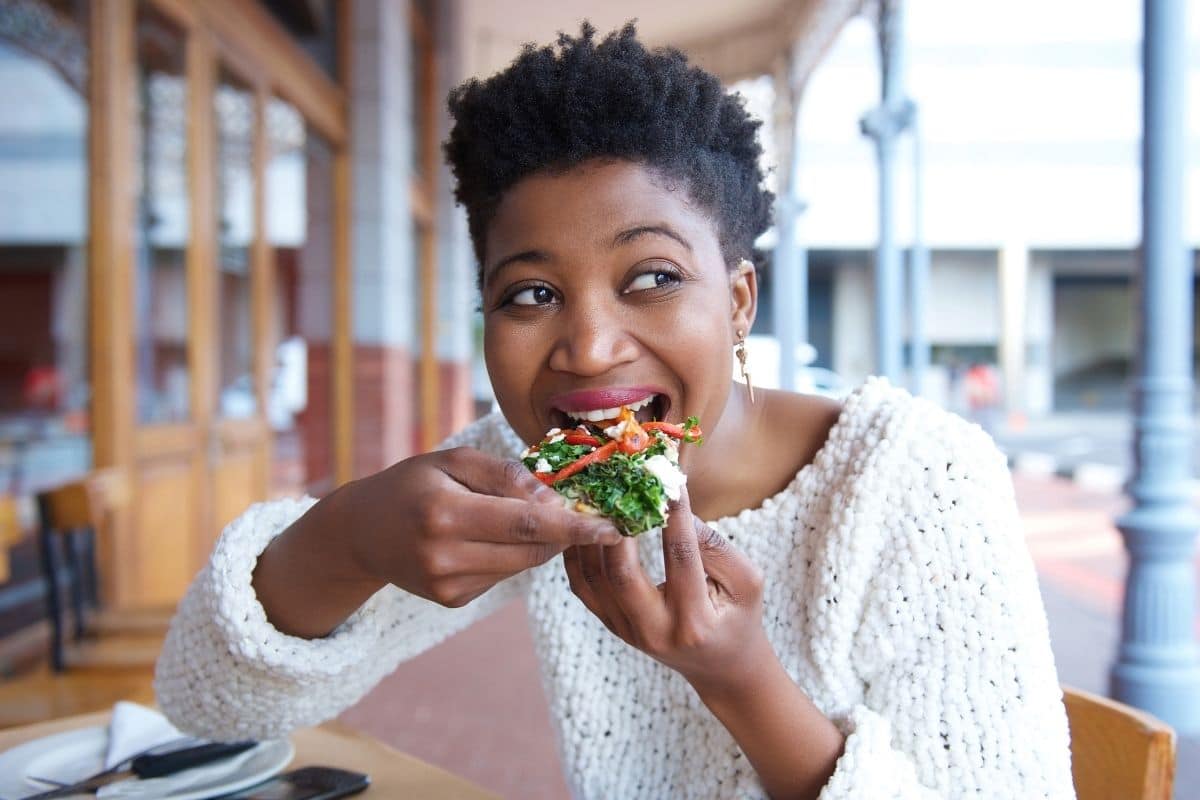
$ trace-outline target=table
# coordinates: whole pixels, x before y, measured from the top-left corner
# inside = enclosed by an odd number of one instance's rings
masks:
[[[297,754],[287,769],[316,765],[339,767],[368,774],[372,785],[357,798],[416,798],[468,800],[496,800],[499,796],[488,792],[461,778],[390,747],[369,736],[356,732],[340,723],[330,722],[314,728],[303,729],[292,734],[290,738]],[[0,731],[0,752],[35,738],[73,729],[107,724],[111,712],[106,711],[59,719]]]

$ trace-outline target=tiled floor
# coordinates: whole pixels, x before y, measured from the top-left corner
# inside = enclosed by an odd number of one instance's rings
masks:
[[[558,762],[522,606],[514,604],[439,647],[407,663],[343,716],[344,720],[422,758],[441,765],[507,797],[535,799],[568,797]],[[1018,479],[1016,485],[1030,549],[1038,565],[1061,681],[1104,694],[1109,666],[1116,645],[1124,563],[1121,541],[1112,524],[1113,516],[1127,505],[1119,496],[1087,493],[1060,479]],[[1176,798],[1200,797],[1200,740],[1181,741]]]

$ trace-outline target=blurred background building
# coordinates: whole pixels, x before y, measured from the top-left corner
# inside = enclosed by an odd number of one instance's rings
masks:
[[[102,472],[109,497],[96,553],[100,606],[124,610],[172,607],[203,561],[221,527],[254,500],[306,491],[315,495],[428,448],[490,407],[491,393],[481,359],[473,255],[439,147],[449,128],[443,100],[453,85],[503,68],[526,42],[546,43],[588,17],[603,33],[635,17],[647,42],[679,47],[741,94],[760,119],[770,184],[780,197],[779,224],[759,244],[772,253],[750,349],[757,382],[839,395],[878,369],[875,264],[880,231],[877,146],[861,130],[883,94],[877,3],[858,0],[749,0],[742,2],[391,0],[0,0],[0,498],[16,501],[18,531],[5,540],[0,513],[0,672],[14,672],[45,651],[47,605],[36,540],[38,492]],[[1089,459],[1111,469],[1110,495],[1130,473],[1131,385],[1137,342],[1136,269],[1141,230],[1142,2],[909,2],[893,77],[908,116],[894,139],[894,212],[889,232],[900,260],[896,324],[889,339],[903,356],[896,379],[987,426],[1012,456],[1060,464]],[[1200,13],[1191,13],[1188,31],[1185,183],[1194,209],[1200,204]],[[1200,213],[1190,212],[1183,229],[1193,272],[1200,268]]]

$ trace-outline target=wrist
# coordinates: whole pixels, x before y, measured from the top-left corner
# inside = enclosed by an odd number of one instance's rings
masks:
[[[368,477],[343,484],[321,500],[313,510],[316,514],[312,524],[305,533],[313,550],[326,552],[331,561],[330,574],[347,583],[374,587],[372,593],[387,584],[387,580],[377,574],[378,561],[372,547],[370,520],[363,519],[364,510],[372,505],[365,497],[369,492]]]
[[[326,635],[339,625],[386,583],[364,572],[355,558],[351,542],[354,525],[341,506],[344,500],[339,489],[315,505],[272,541],[259,557],[252,576],[253,588],[270,622],[283,633],[304,638],[318,638]]]
[[[740,652],[735,665],[710,675],[689,677],[689,682],[707,707],[720,717],[725,710],[745,708],[748,702],[761,695],[765,687],[773,684],[782,678],[790,681],[764,632],[760,632],[754,643]]]

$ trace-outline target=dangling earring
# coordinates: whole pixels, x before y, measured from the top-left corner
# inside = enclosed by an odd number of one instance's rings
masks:
[[[750,375],[747,369],[746,363],[747,357],[745,343],[745,332],[739,329],[736,332],[738,339],[735,349],[735,355],[739,362],[741,375],[746,385],[750,403],[754,404],[754,391]]]

